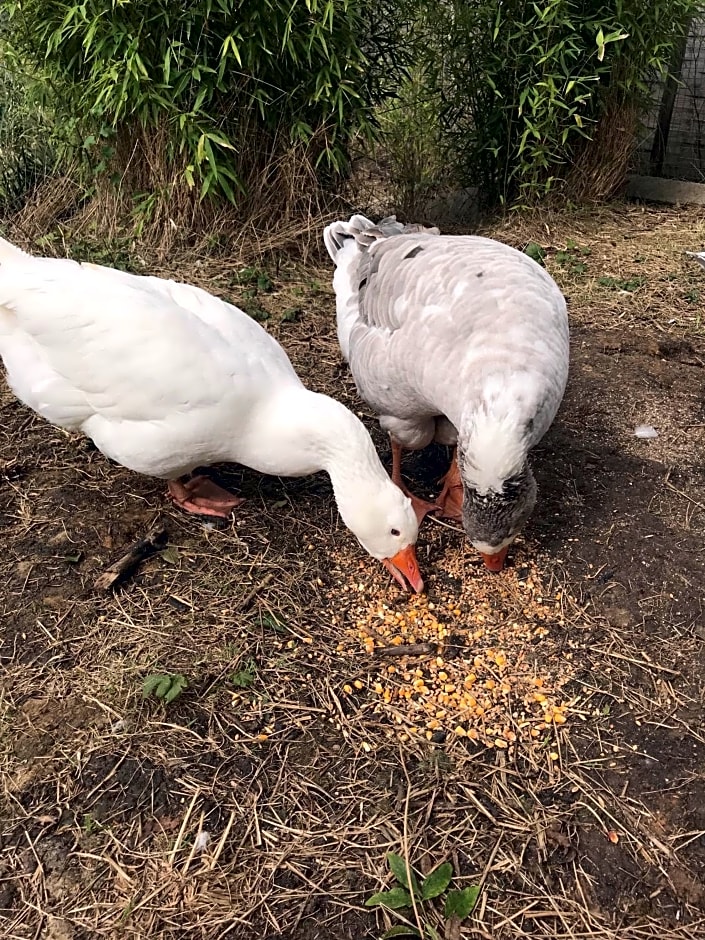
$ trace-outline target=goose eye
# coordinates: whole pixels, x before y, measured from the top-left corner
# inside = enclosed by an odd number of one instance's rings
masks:
[[[398,536],[400,535],[400,531],[398,529],[394,528],[392,528],[391,531],[391,535],[394,536]]]

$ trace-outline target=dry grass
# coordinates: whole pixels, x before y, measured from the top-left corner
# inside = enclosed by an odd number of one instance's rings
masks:
[[[4,390],[0,399],[0,509],[5,537],[0,605],[4,627],[0,761],[3,851],[0,860],[0,922],[7,940],[107,938],[264,938],[374,940],[397,918],[365,907],[364,900],[387,881],[384,853],[397,850],[422,872],[451,859],[459,886],[482,885],[478,907],[461,929],[443,923],[440,905],[431,906],[426,921],[447,939],[698,940],[705,927],[702,869],[704,828],[684,805],[697,790],[703,755],[701,644],[687,606],[691,582],[681,585],[680,617],[667,595],[675,590],[668,561],[645,576],[641,567],[655,541],[618,577],[591,560],[608,554],[616,518],[580,524],[580,477],[600,474],[572,464],[601,446],[582,425],[594,404],[577,375],[563,421],[584,449],[548,460],[542,508],[512,567],[497,578],[484,573],[458,532],[437,523],[423,527],[419,557],[429,589],[425,602],[407,599],[359,550],[337,517],[327,479],[281,481],[222,467],[221,479],[248,499],[232,524],[220,529],[168,509],[158,485],[108,464],[92,447],[28,415]],[[683,293],[699,286],[679,251],[703,246],[705,215],[625,207],[500,224],[496,234],[517,245],[533,239],[548,247],[547,263],[569,292],[575,325],[598,359],[597,330],[699,340],[700,322]],[[335,344],[328,270],[281,267],[257,301],[303,377],[362,411]],[[492,722],[475,742],[443,720],[429,728],[422,696],[376,692],[391,663],[399,672],[389,688],[412,688],[417,668],[437,698],[441,671],[466,676],[477,655],[496,671],[500,651],[511,674],[510,694],[494,697]],[[535,716],[541,734],[494,747],[494,721],[511,729],[519,702],[512,691],[522,661],[567,701],[564,724]],[[169,547],[111,596],[93,592],[94,577],[159,518],[169,530]],[[677,521],[681,544],[697,544],[704,523],[688,478],[669,477],[658,506],[626,521],[641,536],[660,514]],[[159,270],[246,300],[237,262],[181,255],[162,262]],[[169,708],[141,699],[141,681],[156,670],[183,673],[189,689]],[[637,464],[630,440],[618,457],[631,484],[651,498],[647,464]],[[556,259],[569,238],[591,250],[580,273]],[[601,277],[630,278],[637,269],[646,281],[626,296],[599,283]],[[682,473],[696,466],[696,453],[666,435]],[[619,602],[610,592],[620,577],[630,588],[646,625],[634,620],[628,590]],[[398,638],[423,647],[389,659]],[[409,461],[411,477],[423,478],[428,457]],[[483,727],[476,711],[464,727]],[[625,395],[635,373],[624,372]],[[413,610],[423,622],[412,634]],[[281,314],[301,307],[298,320]]]
[[[321,145],[315,136],[308,146],[290,143],[283,134],[265,135],[260,128],[242,125],[233,153],[233,167],[244,188],[236,194],[236,205],[223,209],[223,200],[200,199],[200,185],[188,186],[184,172],[187,156],[168,161],[168,133],[158,128],[130,128],[116,140],[111,175],[97,176],[90,198],[70,175],[49,179],[37,188],[20,212],[8,221],[12,235],[31,243],[50,233],[65,245],[90,239],[94,244],[127,243],[138,253],[163,262],[177,251],[248,260],[265,258],[270,262],[279,251],[305,261],[312,247],[317,250],[321,220],[332,216],[337,200],[322,185],[315,161]]]
[[[608,101],[592,137],[577,154],[576,158],[567,175],[564,196],[579,205],[594,204],[613,198],[625,184],[637,145],[641,116],[641,108],[615,99]]]
[[[533,240],[546,250],[546,266],[566,294],[572,307],[579,311],[579,324],[603,329],[638,330],[650,329],[669,336],[703,335],[702,299],[705,295],[700,266],[685,256],[684,251],[702,250],[705,240],[705,212],[700,208],[659,207],[615,202],[612,206],[566,212],[538,212],[527,216],[517,215],[489,228],[488,234],[521,248]]]

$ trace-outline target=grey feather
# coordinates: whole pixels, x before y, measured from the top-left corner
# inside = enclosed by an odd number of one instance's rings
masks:
[[[526,463],[527,454],[549,428],[562,399],[568,372],[568,325],[565,299],[549,274],[525,254],[499,242],[475,236],[441,236],[437,229],[403,225],[391,216],[376,225],[358,215],[346,223],[334,223],[357,245],[357,252],[347,252],[335,279],[339,337],[361,396],[379,415],[381,424],[406,448],[422,448],[443,429],[443,442],[450,440],[449,427],[456,431],[464,485],[478,497],[473,512],[495,499],[486,519],[498,516],[505,521],[497,527],[495,542],[506,540],[508,530],[524,523],[535,498],[535,484]],[[505,485],[511,476],[516,479],[515,498],[507,501]],[[488,526],[482,525],[483,535],[474,538],[486,544]]]

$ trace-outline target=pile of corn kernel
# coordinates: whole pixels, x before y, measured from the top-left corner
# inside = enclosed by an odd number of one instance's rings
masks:
[[[349,678],[339,690],[348,697],[373,697],[373,711],[390,719],[403,741],[414,735],[441,742],[451,734],[491,748],[513,750],[517,743],[543,741],[553,736],[554,727],[566,723],[570,705],[562,691],[573,675],[571,654],[564,652],[561,591],[547,598],[536,565],[527,561],[496,576],[475,568],[471,576],[454,580],[463,586],[456,592],[433,588],[426,594],[394,599],[395,588],[383,583],[377,588],[369,582],[378,580],[371,571],[357,572],[344,586],[331,619],[343,631],[338,653],[350,659]]]

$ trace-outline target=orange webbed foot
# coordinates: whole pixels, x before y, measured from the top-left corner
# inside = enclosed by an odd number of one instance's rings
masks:
[[[229,492],[216,484],[207,477],[198,475],[185,482],[177,481],[170,481],[168,485],[168,492],[175,505],[187,512],[199,515],[215,516],[221,518],[229,518],[233,510],[245,500]]]
[[[430,502],[414,495],[408,488],[404,482],[401,475],[401,460],[402,448],[400,444],[392,438],[391,442],[393,463],[391,477],[393,481],[411,501],[419,526],[427,514],[438,511],[440,507],[434,502]]]
[[[442,516],[457,521],[462,521],[463,487],[456,454],[454,454],[449,470],[441,480],[443,488],[437,500]]]

